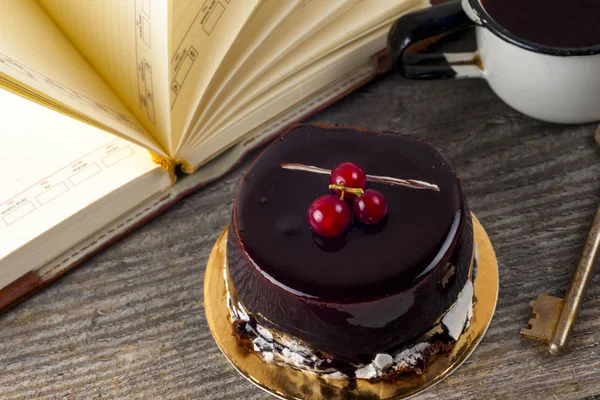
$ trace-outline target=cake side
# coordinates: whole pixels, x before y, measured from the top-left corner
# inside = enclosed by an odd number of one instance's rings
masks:
[[[418,337],[434,326],[453,305],[468,279],[473,251],[473,236],[471,215],[467,212],[462,214],[460,231],[450,249],[437,266],[411,289],[387,297],[359,303],[330,303],[299,296],[276,285],[267,279],[256,269],[236,237],[234,229],[230,229],[228,236],[228,262],[233,284],[247,310],[264,326],[297,337],[314,348],[353,363],[364,363],[377,353],[392,352]]]
[[[258,321],[255,315],[249,312],[241,302],[231,281],[227,261],[223,266],[223,278],[225,285],[227,307],[234,334],[240,345],[244,346],[249,352],[253,352],[266,362],[306,371],[332,379],[348,379],[355,378],[371,380],[393,380],[399,375],[412,372],[421,375],[438,356],[453,347],[455,343],[470,326],[475,300],[473,283],[477,274],[479,260],[475,249],[470,272],[470,277],[455,303],[439,322],[428,331],[412,342],[403,344],[398,350],[373,354],[369,360],[363,362],[343,360],[330,354],[315,349],[298,338],[279,331]]]

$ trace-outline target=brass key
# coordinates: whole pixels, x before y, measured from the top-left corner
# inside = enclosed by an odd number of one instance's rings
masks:
[[[569,339],[595,266],[600,247],[600,206],[597,211],[585,244],[582,255],[572,281],[564,299],[546,295],[540,295],[529,305],[533,316],[529,321],[529,328],[521,330],[521,337],[532,340],[540,341],[549,345],[549,353],[555,354],[565,347]]]
[[[564,299],[546,295],[539,295],[536,300],[531,302],[530,307],[532,314],[528,328],[521,330],[521,337],[532,340],[540,341],[549,345],[549,354],[556,354],[566,347],[571,335],[575,322],[589,283],[598,257],[600,245],[600,206],[599,206],[588,234],[583,252],[571,283]],[[596,130],[596,140],[600,145],[600,125]]]

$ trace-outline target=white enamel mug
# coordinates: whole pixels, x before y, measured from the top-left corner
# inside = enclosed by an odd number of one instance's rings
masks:
[[[478,77],[486,79],[493,91],[506,103],[522,113],[541,120],[558,123],[586,123],[600,120],[600,45],[583,48],[562,48],[545,46],[520,39],[496,23],[486,12],[480,0],[453,0],[402,16],[393,26],[388,37],[388,49],[396,70],[406,77],[412,79],[466,78]],[[446,34],[474,26],[476,30],[477,51],[473,53],[436,54],[415,52],[416,45]]]

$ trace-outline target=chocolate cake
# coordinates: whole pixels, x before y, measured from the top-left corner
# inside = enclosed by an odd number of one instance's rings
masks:
[[[227,286],[230,317],[239,338],[268,362],[276,362],[338,378],[352,377],[378,379],[409,370],[420,372],[431,358],[451,345],[469,324],[473,295],[472,279],[474,260],[473,232],[471,215],[458,179],[451,165],[434,147],[416,138],[396,134],[372,132],[346,127],[302,124],[296,126],[280,137],[261,154],[241,181],[234,203],[227,244],[228,271],[223,271]],[[307,210],[316,199],[331,192],[329,171],[344,162],[351,162],[367,174],[367,189],[376,190],[387,202],[386,216],[376,223],[363,223],[357,219],[356,208],[348,226],[336,237],[322,236],[307,222]],[[343,201],[356,200],[349,192]]]

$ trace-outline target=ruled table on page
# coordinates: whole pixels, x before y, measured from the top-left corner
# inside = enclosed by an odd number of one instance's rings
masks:
[[[168,2],[160,0],[78,1],[68,2],[53,0],[39,0],[42,6],[86,59],[90,62],[112,89],[127,106],[142,124],[159,142],[166,149],[169,143],[170,121],[168,106],[169,97],[168,90]]]
[[[144,128],[123,102],[62,32],[39,4],[33,0],[3,2],[0,17],[0,84],[5,87],[10,83],[25,96],[33,96],[32,89],[39,95],[61,106],[72,110],[116,131],[129,138],[160,153],[161,149],[155,141],[144,132]]]
[[[0,149],[0,209],[0,259],[22,246],[111,192],[146,173],[158,167],[152,160],[147,150],[123,139],[60,114],[0,89],[0,109],[2,113],[2,145]]]
[[[174,0],[172,9],[171,58],[170,104],[172,112],[172,122],[173,142],[178,144],[192,118],[210,81],[233,42],[252,13],[259,3],[259,0],[232,1],[228,0],[209,0],[203,1],[181,0]]]

